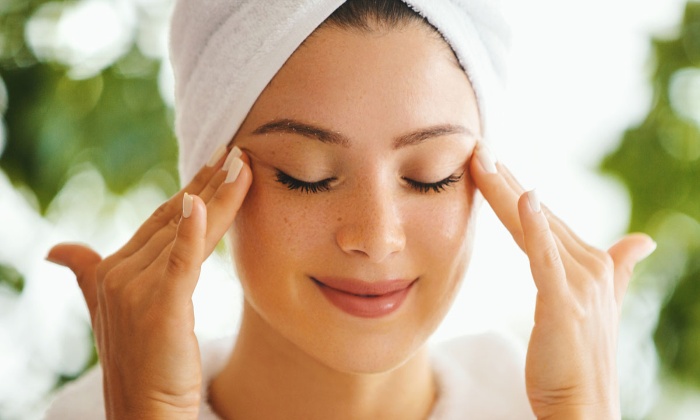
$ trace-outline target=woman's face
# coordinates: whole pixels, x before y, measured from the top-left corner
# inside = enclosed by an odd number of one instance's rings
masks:
[[[424,344],[446,313],[458,289],[470,258],[474,227],[475,189],[467,168],[480,128],[477,105],[470,83],[446,44],[422,25],[413,24],[403,28],[371,33],[330,28],[320,29],[299,48],[262,93],[234,140],[252,159],[253,183],[231,230],[233,253],[248,308],[267,331],[326,365],[345,372],[382,372],[402,364]]]

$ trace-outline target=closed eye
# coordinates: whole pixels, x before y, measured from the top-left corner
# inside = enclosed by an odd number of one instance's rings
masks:
[[[330,184],[338,178],[329,178],[315,182],[309,182],[298,180],[279,170],[277,170],[276,177],[276,181],[286,186],[289,190],[300,191],[306,193],[313,193],[326,192],[330,190]]]
[[[334,177],[314,182],[308,182],[297,179],[277,169],[276,180],[290,190],[311,194],[330,191],[331,187],[331,183],[338,179]],[[449,186],[458,182],[462,179],[464,172],[458,175],[452,175],[442,180],[432,183],[426,183],[413,180],[406,177],[402,178],[410,187],[416,191],[424,194],[433,192],[438,193],[445,191]]]
[[[452,175],[442,180],[432,183],[425,183],[412,180],[408,178],[403,178],[408,184],[412,188],[417,191],[421,193],[428,193],[432,192],[439,193],[445,191],[447,187],[451,185],[460,181],[464,174],[464,172],[458,175]]]

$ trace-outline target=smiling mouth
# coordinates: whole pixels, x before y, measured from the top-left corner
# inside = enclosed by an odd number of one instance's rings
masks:
[[[314,278],[311,279],[320,287],[333,289],[333,290],[341,293],[345,293],[350,295],[359,297],[364,298],[376,298],[384,296],[388,294],[395,293],[397,292],[391,292],[380,294],[368,294],[354,293],[350,291],[338,289],[328,285]]]
[[[418,279],[410,280],[391,280],[376,282],[366,282],[354,279],[334,278],[325,278],[321,280],[311,277],[311,279],[319,288],[324,297],[337,308],[353,316],[364,318],[376,318],[385,316],[397,310],[409,294]]]

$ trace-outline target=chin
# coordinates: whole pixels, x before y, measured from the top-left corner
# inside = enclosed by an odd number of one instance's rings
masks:
[[[329,327],[320,338],[317,334],[312,341],[308,340],[309,336],[301,337],[297,336],[298,340],[293,340],[301,350],[323,365],[335,371],[351,374],[379,374],[391,371],[400,367],[411,360],[423,350],[428,339],[439,322],[437,318],[426,320],[421,324],[410,319],[406,322],[390,323],[381,327],[371,328],[367,325],[362,328],[354,328],[348,325],[342,326]]]
[[[409,348],[398,346],[393,346],[389,348],[386,346],[377,346],[369,345],[363,346],[359,345],[351,349],[344,349],[338,352],[332,352],[322,355],[311,355],[316,357],[318,361],[333,370],[344,373],[360,375],[385,373],[397,369],[411,360],[424,348],[425,342],[421,342],[417,347],[413,346]]]

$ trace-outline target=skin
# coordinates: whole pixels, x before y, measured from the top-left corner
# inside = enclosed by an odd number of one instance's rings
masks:
[[[289,60],[258,99],[233,142],[251,156],[254,182],[235,220],[230,236],[236,265],[244,291],[245,301],[241,332],[229,365],[212,386],[212,402],[229,418],[425,418],[432,404],[434,391],[425,343],[446,313],[465,274],[474,236],[474,183],[465,169],[479,133],[479,117],[475,97],[467,78],[444,43],[420,25],[405,30],[363,35],[329,28],[317,31]],[[330,304],[309,277],[350,277],[370,282],[389,279],[419,279],[404,305],[390,316],[370,320],[350,316]],[[257,134],[258,128],[278,119],[301,121],[343,136],[347,144],[328,144],[298,131]],[[329,191],[314,193],[292,191],[276,180],[276,167],[299,180],[316,181],[336,176]],[[402,177],[422,182],[436,182],[455,174],[463,178],[440,193],[414,190]],[[452,134],[434,133],[421,142],[396,148],[396,138],[440,126],[452,126]]]
[[[444,44],[423,27],[411,25],[402,29],[364,33],[325,28],[318,31],[292,57],[261,96],[234,141],[244,152],[245,165],[235,182],[224,183],[223,158],[213,167],[203,168],[194,181],[154,213],[122,249],[105,259],[83,245],[63,244],[51,250],[48,259],[74,270],[90,312],[104,375],[106,410],[109,418],[196,418],[200,400],[201,373],[191,300],[202,263],[228,229],[246,300],[240,334],[230,361],[210,387],[212,405],[223,418],[425,418],[435,400],[435,391],[424,343],[448,309],[466,269],[471,249],[478,188],[530,260],[532,276],[538,289],[535,322],[527,354],[526,387],[533,411],[539,419],[619,418],[615,357],[620,306],[634,265],[653,250],[653,241],[645,235],[629,235],[604,252],[581,241],[530,193],[525,193],[504,165],[497,163],[477,140],[480,130],[472,87]],[[311,275],[342,275],[369,280],[414,277],[419,280],[402,307],[387,317],[372,320],[353,318],[329,305],[307,278]],[[261,125],[279,118],[299,120],[343,135],[347,145],[326,144],[298,133],[256,133]],[[276,181],[275,168],[309,182],[335,176],[329,191],[311,194],[290,190]],[[459,133],[434,135],[417,144],[395,149],[395,139],[405,134],[444,124],[467,128]],[[404,178],[430,183],[464,171],[459,181],[438,194],[413,191]],[[189,218],[182,215],[184,190],[194,194]]]

